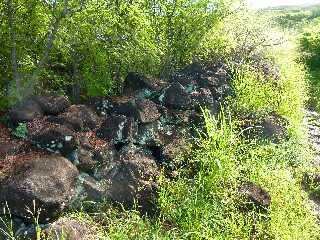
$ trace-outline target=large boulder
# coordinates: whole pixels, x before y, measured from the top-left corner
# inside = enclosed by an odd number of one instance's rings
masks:
[[[97,131],[97,136],[109,142],[111,142],[115,144],[131,142],[136,134],[137,130],[137,125],[133,118],[127,118],[126,116],[120,115],[109,115],[111,116],[107,116],[105,120]]]
[[[29,122],[37,118],[39,118],[43,117],[43,112],[38,102],[31,98],[30,98],[18,104],[11,109],[8,114],[10,120],[13,125],[18,125],[18,123],[24,123]]]
[[[46,126],[39,130],[31,134],[30,139],[33,144],[37,147],[49,151],[49,152],[60,153],[66,157],[78,148],[79,142],[75,133],[64,126],[53,125],[51,126]]]
[[[76,193],[76,183],[79,172],[73,164],[65,158],[57,156],[47,156],[28,160],[16,165],[12,168],[11,173],[6,179],[1,182],[0,189],[0,203],[2,207],[8,205],[12,215],[20,217],[31,222],[33,221],[32,211],[35,215],[39,213],[39,222],[42,223],[47,222],[57,217],[69,204],[75,195]]]
[[[40,106],[42,110],[45,114],[52,115],[56,115],[65,111],[71,104],[69,100],[66,96],[61,96],[53,94],[50,95],[38,96],[34,98],[35,100]]]
[[[121,150],[120,155],[118,160],[102,167],[100,174],[102,179],[107,182],[106,193],[108,197],[115,202],[122,204],[127,207],[132,207],[136,201],[142,211],[151,211],[154,207],[156,196],[156,181],[158,174],[157,166],[155,160],[152,155],[144,151],[144,150],[133,145],[129,145],[129,146]]]

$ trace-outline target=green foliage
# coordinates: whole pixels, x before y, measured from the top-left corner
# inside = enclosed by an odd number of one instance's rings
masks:
[[[165,75],[177,68],[189,63],[195,54],[200,42],[209,31],[213,32],[224,14],[228,16],[233,0],[202,0],[198,1],[188,0],[161,1],[153,0],[117,1],[94,1],[90,0],[80,1],[41,1],[11,0],[0,4],[0,29],[2,33],[0,40],[1,45],[0,72],[1,83],[0,90],[9,89],[18,93],[18,99],[35,91],[52,90],[65,92],[75,97],[91,95],[104,95],[119,92],[121,88],[121,84],[129,71],[136,71],[144,74]],[[10,92],[2,93],[8,96]]]
[[[320,20],[315,22],[307,28],[305,29],[300,38],[300,42],[301,50],[303,53],[303,59],[306,64],[310,69],[312,71],[318,69],[320,66]]]
[[[28,134],[28,130],[27,125],[26,123],[19,123],[19,125],[14,129],[12,133],[13,133],[13,135],[19,138],[26,138],[27,134]]]
[[[266,12],[264,13],[271,15],[274,20],[283,28],[292,31],[298,31],[303,27],[309,24],[315,19],[319,17],[320,15],[320,5],[313,5],[312,6],[300,7],[298,6],[288,7],[272,8],[264,11]]]
[[[320,82],[319,78],[320,72],[319,70],[320,66],[320,18],[318,18],[310,24],[304,28],[302,33],[299,37],[300,48],[301,54],[300,59],[306,66],[309,71],[309,82],[312,89],[310,92],[311,94],[311,104],[319,110],[320,96],[319,88]]]

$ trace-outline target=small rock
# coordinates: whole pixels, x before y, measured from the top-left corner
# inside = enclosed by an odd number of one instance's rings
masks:
[[[83,200],[83,199],[91,201],[98,202],[102,200],[105,196],[105,189],[93,178],[88,175],[84,174],[81,174],[81,176],[79,176],[78,187],[81,189],[79,190],[78,191],[78,199]]]
[[[160,117],[160,113],[158,111],[157,104],[149,100],[143,99],[145,100],[138,100],[136,101],[138,113],[138,120],[142,123],[148,123],[156,121]]]
[[[259,186],[253,183],[249,182],[248,182],[239,187],[238,191],[245,199],[247,201],[250,203],[252,203],[257,207],[269,208],[269,207],[271,203],[271,198],[268,192]],[[244,204],[247,205],[247,203]]]
[[[199,88],[199,89],[191,93],[191,98],[193,101],[195,106],[197,106],[199,112],[200,108],[200,107],[205,108],[207,108],[212,114],[216,115],[218,112],[219,107],[218,106],[218,101],[214,99],[212,95],[210,90],[206,88]]]
[[[194,77],[192,77],[192,76],[179,73],[177,73],[172,76],[172,82],[177,82],[183,86],[184,87],[188,89],[189,87],[192,91],[195,87],[196,88],[197,83]]]
[[[0,159],[4,159],[6,156],[13,155],[21,153],[26,150],[27,150],[28,146],[24,143],[20,142],[11,142],[1,143],[0,141]]]
[[[287,129],[288,121],[279,115],[275,113],[273,113],[261,119],[256,119],[251,117],[244,120],[245,123],[243,124],[242,128],[247,130],[244,131],[246,137],[253,139],[266,140],[270,141],[274,143],[278,143],[288,138],[288,133]]]
[[[157,104],[156,104],[150,100],[144,99],[132,99],[132,100],[122,103],[114,103],[115,106],[114,111],[115,112],[119,115],[123,115],[129,117],[131,117],[143,123],[152,122],[156,120],[160,117]]]
[[[288,121],[279,115],[275,113],[274,113],[262,120],[261,124],[263,133],[263,136],[267,139],[274,140],[272,141],[278,142],[282,140],[284,140],[288,137],[288,133],[286,127],[288,125]]]

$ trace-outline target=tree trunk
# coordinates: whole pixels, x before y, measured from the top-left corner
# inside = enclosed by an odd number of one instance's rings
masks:
[[[12,2],[12,0],[7,0],[6,5],[7,3],[7,12],[9,31],[10,39],[12,47],[11,48],[11,62],[13,74],[13,78],[15,82],[15,85],[18,97],[20,97],[21,85],[21,81],[19,72],[18,68],[17,57],[16,36],[16,33],[14,27],[14,19],[13,15],[15,14],[14,8]]]

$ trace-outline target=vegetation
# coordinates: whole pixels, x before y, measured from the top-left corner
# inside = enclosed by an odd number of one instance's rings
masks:
[[[84,202],[82,208],[71,210],[67,218],[77,219],[91,226],[96,231],[97,239],[320,239],[320,229],[310,205],[307,193],[300,188],[303,174],[311,169],[312,153],[310,149],[303,121],[305,108],[310,94],[314,104],[320,106],[320,16],[318,7],[298,9],[269,9],[259,17],[242,6],[238,7],[234,1],[214,0],[172,0],[96,1],[61,1],[7,0],[0,2],[0,42],[0,108],[6,108],[26,96],[44,91],[57,91],[69,95],[76,101],[89,96],[103,96],[121,91],[121,85],[128,72],[132,71],[159,76],[166,76],[196,59],[208,62],[223,59],[232,71],[231,82],[232,92],[219,116],[213,116],[206,110],[202,110],[205,121],[205,131],[199,130],[198,138],[193,140],[193,148],[180,160],[188,166],[178,170],[176,179],[167,179],[164,175],[159,178],[160,188],[158,201],[159,213],[155,216],[141,216],[138,211],[119,209],[106,202],[100,204]],[[245,138],[247,129],[243,129],[243,118],[252,115],[263,117],[276,112],[288,121],[289,138],[278,143]],[[243,210],[238,189],[243,182],[252,182],[262,186],[270,193],[272,201],[269,210],[255,208]],[[257,64],[260,60],[271,64],[278,76],[267,74]],[[14,133],[19,137],[25,137],[26,125],[20,125]],[[285,32],[288,28],[296,30],[288,37]],[[269,38],[270,32],[279,37],[275,40]],[[269,23],[277,27],[265,29]],[[263,56],[258,62],[257,56]]]
[[[193,1],[187,0],[164,1],[150,0],[118,1],[69,1],[40,1],[11,0],[0,3],[1,19],[0,31],[3,33],[0,40],[1,46],[1,91],[2,95],[1,106],[3,107],[35,92],[46,90],[52,90],[64,92],[77,100],[81,97],[103,95],[118,92],[122,82],[129,70],[152,75],[166,74],[175,68],[183,66],[190,61],[204,35],[222,22],[222,18],[230,11],[229,7],[232,1],[208,0]]]

